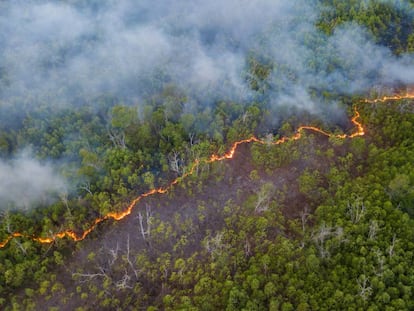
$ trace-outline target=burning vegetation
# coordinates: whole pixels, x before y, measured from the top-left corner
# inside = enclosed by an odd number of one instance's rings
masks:
[[[397,310],[414,309],[413,265],[414,207],[414,139],[414,88],[414,9],[412,1],[309,1],[259,0],[242,3],[235,0],[177,0],[155,1],[9,0],[0,3],[0,309],[9,310],[311,310],[378,309]]]

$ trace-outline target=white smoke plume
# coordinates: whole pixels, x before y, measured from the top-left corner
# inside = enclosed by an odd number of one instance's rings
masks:
[[[276,113],[281,106],[317,112],[322,110],[334,116],[335,105],[326,106],[313,94],[323,91],[345,94],[364,92],[377,85],[399,83],[414,84],[414,55],[394,56],[388,47],[376,45],[366,30],[355,24],[343,24],[329,37],[318,31],[315,25],[322,8],[313,0],[161,0],[157,1],[107,0],[6,0],[0,2],[0,119],[12,124],[5,108],[18,112],[35,107],[50,107],[49,111],[60,106],[69,107],[73,104],[86,103],[101,95],[109,95],[122,98],[123,102],[142,100],[155,94],[168,84],[177,86],[188,95],[188,111],[195,111],[217,100],[232,100],[248,104],[254,99],[264,100]],[[0,202],[26,208],[32,202],[41,202],[50,198],[49,194],[61,191],[65,183],[54,171],[53,166],[36,161],[26,153],[11,161],[0,161]],[[255,94],[247,80],[247,60],[250,54],[267,61],[272,67],[272,72],[268,79],[265,94]],[[405,1],[383,1],[411,13],[413,7]]]
[[[64,179],[57,173],[51,164],[42,163],[34,159],[27,151],[12,160],[8,161],[0,161],[0,210],[12,209],[16,208],[23,209],[27,209],[36,204],[49,204],[53,198],[56,199],[58,195],[65,192],[66,187]]]
[[[413,57],[397,58],[386,48],[375,45],[363,29],[355,25],[345,25],[329,38],[316,31],[315,23],[320,11],[315,1],[258,0],[250,1],[231,0],[193,1],[180,0],[142,1],[122,0],[82,1],[18,0],[1,2],[0,8],[0,97],[10,100],[30,96],[31,102],[49,102],[53,105],[69,103],[79,98],[91,98],[104,94],[127,97],[143,97],[157,91],[166,83],[175,84],[197,99],[200,105],[216,99],[228,99],[248,102],[253,95],[242,75],[246,70],[246,57],[252,52],[263,56],[284,69],[275,71],[270,82],[271,97],[274,104],[286,102],[313,110],[318,103],[303,104],[309,99],[308,92],[311,87],[350,94],[365,90],[375,84],[397,82],[414,83]]]

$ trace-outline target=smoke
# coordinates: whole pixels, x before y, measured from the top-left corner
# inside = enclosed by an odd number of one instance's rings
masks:
[[[3,209],[15,208],[26,209],[35,204],[49,204],[51,200],[56,199],[57,195],[65,192],[66,186],[63,178],[58,175],[52,165],[47,163],[42,163],[36,160],[27,152],[23,152],[13,160],[7,161],[0,161],[0,210]]]
[[[336,51],[337,58],[342,70],[337,70],[329,81],[332,81],[331,88],[339,89],[345,93],[352,94],[366,91],[374,85],[379,84],[385,84],[385,85],[402,83],[409,84],[413,83],[414,65],[412,56],[407,56],[403,58],[398,58],[392,54],[388,48],[376,45],[372,41],[369,35],[356,25],[352,24],[342,28],[337,29],[334,34],[329,40]],[[403,72],[399,70],[406,68]]]
[[[197,111],[218,100],[233,100],[247,105],[254,100],[264,101],[276,114],[281,106],[317,112],[324,111],[333,112],[319,94],[326,92],[349,95],[366,91],[380,84],[414,83],[413,55],[396,56],[386,47],[377,45],[365,29],[357,25],[345,23],[330,36],[321,33],[315,26],[323,8],[314,0],[227,0],[195,1],[181,0],[138,1],[126,0],[63,1],[41,0],[0,1],[0,119],[9,117],[3,111],[21,111],[47,106],[52,109],[90,102],[102,95],[110,95],[123,101],[141,102],[162,90],[165,85],[174,85],[187,94],[189,111]],[[47,192],[59,191],[63,184],[50,165],[42,164],[25,154],[11,162],[0,162],[0,201],[8,201],[18,206],[26,206],[27,202],[41,200]],[[252,55],[267,62],[272,69],[264,90],[255,91],[249,86],[248,59]],[[412,10],[407,1],[397,1],[396,6]]]
[[[353,25],[345,25],[331,37],[326,37],[316,30],[315,24],[320,12],[315,1],[270,1],[266,0],[244,1],[237,0],[190,1],[181,0],[143,1],[137,2],[133,0],[88,2],[82,1],[20,1],[3,1],[0,16],[0,38],[2,43],[0,49],[0,95],[4,98],[13,99],[30,96],[33,103],[53,101],[52,105],[71,103],[78,98],[93,98],[102,94],[109,94],[126,98],[144,98],[158,91],[167,83],[176,84],[201,104],[220,99],[227,99],[248,102],[254,95],[243,77],[246,67],[246,56],[253,51],[270,59],[273,63],[282,65],[285,69],[274,73],[269,83],[273,103],[284,102],[297,103],[303,108],[310,89],[322,89],[350,94],[365,90],[375,83],[398,80],[407,83],[413,83],[413,70],[394,57],[387,48],[376,46],[363,29]],[[306,108],[313,109],[317,103],[312,103]],[[405,69],[402,75],[399,71],[400,67]]]
[[[273,33],[264,46],[268,58],[272,59],[276,65],[271,77],[272,99],[277,108],[280,104],[297,107],[320,113],[324,107],[320,97],[312,95],[312,92],[320,93],[325,91],[340,95],[348,95],[363,94],[378,85],[391,86],[402,84],[412,84],[414,80],[414,60],[413,55],[406,55],[402,57],[396,57],[387,47],[376,45],[367,30],[353,23],[345,24],[337,28],[331,36],[327,36],[315,30],[312,26],[315,21],[309,21],[296,26],[293,33],[291,24],[285,24],[279,27],[277,32]]]

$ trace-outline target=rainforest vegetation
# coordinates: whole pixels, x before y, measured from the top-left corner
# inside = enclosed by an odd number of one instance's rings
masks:
[[[53,166],[64,179],[64,185],[28,200],[28,185],[10,182],[12,188],[0,179],[0,186],[17,195],[9,196],[0,191],[0,243],[5,242],[0,249],[0,309],[9,310],[386,310],[414,310],[414,100],[408,98],[370,103],[363,101],[386,93],[405,92],[409,82],[398,78],[380,83],[373,68],[369,74],[373,83],[347,91],[340,87],[333,89],[322,83],[305,85],[309,100],[318,103],[318,108],[291,105],[289,99],[276,106],[272,100],[275,94],[287,93],[286,84],[303,82],[302,71],[275,60],[258,46],[244,55],[241,77],[252,95],[242,99],[207,95],[213,88],[204,91],[210,102],[200,105],[190,104],[201,100],[161,70],[153,76],[145,94],[138,99],[134,94],[106,91],[94,96],[82,93],[72,95],[70,104],[62,104],[59,97],[77,90],[74,86],[48,91],[40,96],[34,90],[10,95],[7,90],[14,78],[11,72],[0,66],[0,158],[0,173],[17,174],[16,159],[26,158],[23,149],[43,167]],[[322,72],[334,79],[340,79],[337,69],[347,73],[354,64],[327,52],[345,24],[364,29],[364,34],[385,56],[402,62],[407,68],[414,65],[414,11],[412,1],[319,1],[312,2],[318,9],[313,32],[306,35],[305,45],[318,56],[307,63],[311,74]],[[165,193],[148,196],[138,202],[129,216],[119,221],[109,219],[98,224],[86,238],[78,243],[67,237],[57,238],[51,243],[40,243],[36,237],[55,237],[57,233],[71,230],[79,236],[91,227],[95,219],[124,211],[135,198],[155,188],[167,188],[173,180],[179,181]],[[318,127],[329,133],[349,135],[358,131],[351,119],[357,109],[365,135],[351,138],[328,137],[315,131],[303,130],[301,138],[276,145],[271,143],[283,137],[292,137],[302,124]],[[254,136],[269,143],[248,143],[239,145],[232,159],[210,162],[212,155],[224,155],[236,142]],[[100,1],[58,1],[100,13]],[[61,49],[58,57],[43,66],[62,67],[66,56],[77,51]],[[21,175],[29,180],[34,172],[26,168]],[[84,38],[78,45],[87,45],[95,38]],[[352,71],[351,78],[363,73]]]

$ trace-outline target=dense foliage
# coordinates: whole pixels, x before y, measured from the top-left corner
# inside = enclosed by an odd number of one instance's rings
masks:
[[[14,308],[30,309],[40,305],[79,307],[86,301],[101,308],[149,307],[163,309],[294,310],[359,308],[399,310],[412,308],[413,252],[413,164],[413,108],[411,102],[402,102],[391,104],[362,105],[361,112],[368,136],[346,140],[330,139],[309,133],[303,139],[278,146],[255,145],[240,150],[239,161],[202,166],[199,173],[184,181],[167,197],[155,198],[143,204],[137,217],[126,224],[107,224],[104,229],[113,226],[125,226],[124,232],[116,235],[106,234],[106,242],[95,244],[81,243],[76,245],[81,250],[72,262],[69,254],[72,243],[59,240],[52,246],[38,244],[26,239],[16,239],[2,252],[3,292],[24,287],[12,300]],[[35,217],[31,222],[19,214],[9,214],[10,223],[35,230]],[[221,188],[225,194],[219,194]]]
[[[410,100],[373,104],[362,104],[358,97],[351,99],[325,90],[308,90],[327,107],[333,98],[351,116],[353,104],[357,107],[366,130],[366,136],[341,140],[306,131],[301,139],[280,145],[254,144],[244,145],[238,149],[234,160],[217,163],[202,162],[214,154],[223,154],[235,141],[255,135],[271,141],[281,136],[291,136],[300,124],[311,124],[335,133],[352,132],[352,124],[339,116],[335,122],[326,122],[326,113],[322,117],[281,105],[276,116],[269,97],[279,90],[269,90],[268,79],[279,77],[277,86],[283,89],[285,79],[296,80],[295,72],[253,51],[246,61],[245,78],[254,95],[250,102],[217,101],[199,107],[192,104],[185,91],[172,84],[164,84],[142,102],[106,95],[54,109],[49,105],[39,105],[23,111],[11,103],[19,97],[0,104],[3,115],[0,127],[0,156],[10,160],[25,146],[41,162],[53,163],[68,180],[72,187],[54,195],[56,201],[40,200],[27,209],[10,202],[3,203],[0,226],[0,243],[16,231],[26,236],[13,238],[0,252],[0,308],[7,310],[298,310],[395,310],[414,309],[414,172],[414,106]],[[365,27],[378,44],[387,46],[397,55],[414,49],[413,16],[404,5],[392,5],[387,1],[322,1],[318,4],[323,8],[317,27],[329,37],[343,23],[351,21]],[[51,244],[41,244],[27,237],[48,237],[67,228],[82,233],[97,218],[114,211],[122,211],[134,197],[156,187],[168,185],[170,181],[187,173],[195,161],[200,161],[194,172],[164,195],[155,196],[140,202],[130,217],[119,223],[108,221],[103,223],[84,241],[75,243],[68,239],[58,239]],[[309,37],[309,45],[317,47],[319,38]]]
[[[414,42],[413,25],[414,17],[410,10],[410,3],[395,1],[359,1],[355,0],[343,1],[330,1],[322,0],[321,2],[326,8],[320,17],[319,24],[320,29],[327,33],[331,33],[342,24],[349,21],[365,26],[379,44],[389,47],[395,53],[399,54],[407,51],[412,52],[414,48]]]

